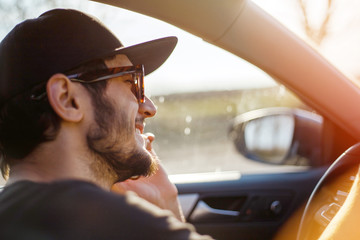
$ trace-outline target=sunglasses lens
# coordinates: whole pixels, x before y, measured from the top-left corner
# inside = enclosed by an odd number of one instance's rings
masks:
[[[144,103],[145,101],[144,84],[144,66],[142,65],[137,65],[136,68],[136,82],[137,88],[136,86],[137,93],[137,97],[140,103]]]

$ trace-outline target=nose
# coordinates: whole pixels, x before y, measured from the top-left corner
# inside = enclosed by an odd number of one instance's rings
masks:
[[[139,103],[139,114],[140,114],[145,118],[147,118],[155,116],[156,112],[157,112],[157,108],[156,107],[152,101],[152,100],[145,96],[145,102],[143,103]]]

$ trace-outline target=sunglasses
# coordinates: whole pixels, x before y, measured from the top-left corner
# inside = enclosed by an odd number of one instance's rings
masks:
[[[129,66],[110,68],[95,70],[87,72],[76,74],[69,75],[67,76],[71,81],[76,82],[88,84],[106,80],[113,78],[122,76],[127,75],[132,75],[132,91],[137,98],[139,103],[145,103],[144,82],[144,65],[140,64],[135,66]]]
[[[68,75],[69,80],[73,82],[77,82],[85,84],[89,84],[98,82],[121,76],[127,75],[131,75],[132,79],[132,91],[138,100],[139,103],[145,103],[144,82],[144,66],[141,64],[134,66],[126,66],[120,67],[99,69],[86,72]],[[31,95],[31,99],[36,100],[41,100],[46,96],[46,92],[39,95],[35,94]]]

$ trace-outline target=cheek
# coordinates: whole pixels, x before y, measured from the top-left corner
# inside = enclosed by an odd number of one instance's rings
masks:
[[[127,99],[121,96],[120,96],[116,98],[112,98],[111,101],[113,106],[114,114],[115,119],[112,120],[115,121],[120,122],[120,125],[124,128],[126,128],[124,130],[131,134],[135,134],[135,120],[138,113],[138,105],[136,101],[136,103],[126,100]]]
[[[120,81],[111,81],[107,89],[106,94],[108,99],[110,100],[114,110],[114,113],[118,119],[127,131],[131,134],[135,134],[135,120],[139,110],[139,105],[136,98],[127,84]]]

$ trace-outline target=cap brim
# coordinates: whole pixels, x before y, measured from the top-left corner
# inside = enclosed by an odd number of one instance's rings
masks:
[[[112,53],[113,55],[118,54],[125,54],[130,60],[134,65],[140,64],[144,64],[145,71],[145,75],[149,74],[154,71],[162,65],[167,59],[170,55],[174,49],[177,43],[177,37],[166,37],[164,38],[158,39],[131,46],[117,49]]]

